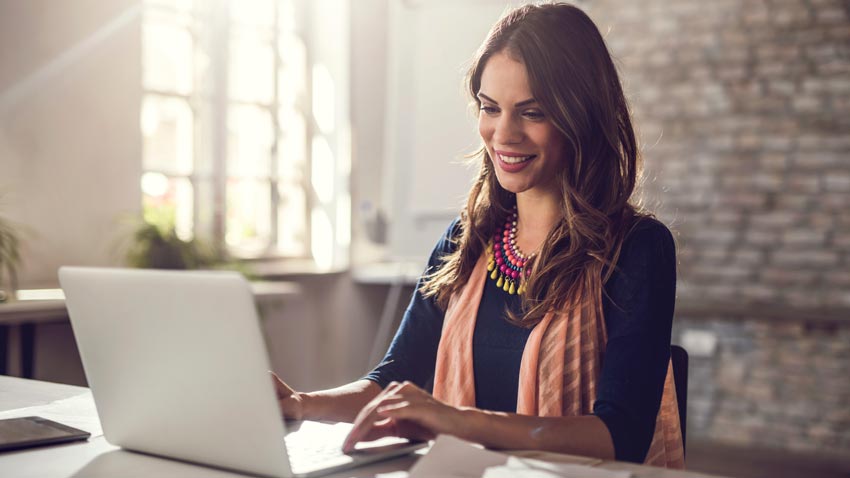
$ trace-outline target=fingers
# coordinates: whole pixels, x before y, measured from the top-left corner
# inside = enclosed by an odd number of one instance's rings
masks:
[[[272,371],[269,371],[274,385],[277,396],[280,399],[288,397],[296,393],[295,391],[284,382],[277,374]]]
[[[382,404],[391,403],[399,398],[396,393],[404,387],[405,383],[392,382],[377,396],[365,406],[361,410],[355,420],[354,425],[343,443],[343,452],[348,453],[354,450],[356,443],[366,440],[367,438],[379,433],[386,433],[390,430],[385,425],[385,423],[377,424],[380,420],[377,414],[377,410]],[[373,429],[378,430],[373,433]]]
[[[373,423],[371,427],[355,442],[351,445],[352,449],[360,442],[367,442],[377,440],[384,437],[391,436],[399,436],[398,425],[396,421],[387,419],[382,419]]]
[[[303,419],[303,403],[297,392],[286,384],[278,375],[271,371],[269,371],[275,390],[281,412],[284,418],[299,420]]]
[[[374,400],[362,410],[358,416],[352,429],[346,438],[343,444],[343,451],[347,453],[354,450],[355,445],[359,442],[364,441],[371,441],[386,436],[391,436],[396,435],[395,424],[380,417],[377,412],[379,408],[388,404],[392,404],[405,400],[401,397],[393,395],[385,396],[380,400]]]
[[[421,395],[428,395],[411,382],[393,382],[380,394],[362,409],[355,421],[354,426],[343,444],[343,451],[347,453],[353,451],[356,444],[361,441],[369,441],[386,436],[400,436],[398,425],[395,420],[386,421],[377,411],[388,406],[410,406],[410,400],[419,400]]]

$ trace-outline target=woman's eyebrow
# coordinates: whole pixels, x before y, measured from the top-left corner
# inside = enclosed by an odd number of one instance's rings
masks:
[[[534,98],[530,98],[519,102],[514,105],[514,107],[520,107],[535,103],[538,101]],[[494,100],[485,94],[480,92],[476,95],[481,99],[484,99],[498,106],[498,102]]]

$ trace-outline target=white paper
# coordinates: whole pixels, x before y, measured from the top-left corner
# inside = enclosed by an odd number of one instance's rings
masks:
[[[492,451],[451,436],[439,435],[427,455],[421,458],[410,470],[409,478],[572,478],[628,478],[633,475],[627,471],[613,471],[581,464],[567,463],[558,463],[518,457]]]
[[[0,419],[14,418],[30,416],[36,416],[55,421],[62,424],[89,432],[93,438],[103,435],[103,433],[92,396],[90,390],[82,394],[41,405],[0,412]]]

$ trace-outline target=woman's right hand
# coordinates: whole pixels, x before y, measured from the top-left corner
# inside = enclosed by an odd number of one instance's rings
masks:
[[[277,397],[280,409],[284,418],[298,420],[304,419],[305,398],[305,394],[297,392],[289,386],[274,372],[270,371],[271,377],[274,384]]]

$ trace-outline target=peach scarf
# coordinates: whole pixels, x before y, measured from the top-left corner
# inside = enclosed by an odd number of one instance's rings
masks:
[[[573,416],[590,414],[597,394],[597,384],[607,337],[604,322],[592,306],[559,314],[549,313],[531,332],[523,353],[519,375],[517,414],[549,416]],[[473,332],[487,274],[486,258],[482,254],[475,267],[466,286],[450,300],[445,317],[438,349],[434,383],[434,397],[455,406],[475,406],[472,346]],[[647,465],[684,469],[684,454],[671,362],[668,369],[654,434],[645,462]]]

